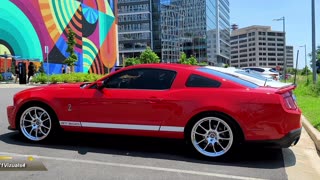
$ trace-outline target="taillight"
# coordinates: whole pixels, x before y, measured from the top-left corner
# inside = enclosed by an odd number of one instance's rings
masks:
[[[282,95],[282,96],[284,100],[284,104],[287,109],[293,110],[297,109],[297,107],[294,99],[293,98],[292,94],[291,92],[287,92],[283,94]]]

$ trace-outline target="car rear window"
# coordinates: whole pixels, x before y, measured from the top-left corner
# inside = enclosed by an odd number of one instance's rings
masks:
[[[224,73],[207,68],[200,67],[202,68],[197,68],[197,70],[202,72],[206,73],[219,77],[224,78],[224,79],[232,81],[249,88],[255,88],[259,87],[258,85],[248,81],[232,76],[225,73]]]

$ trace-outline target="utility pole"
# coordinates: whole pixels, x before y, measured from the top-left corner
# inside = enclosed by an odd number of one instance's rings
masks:
[[[285,18],[283,15],[283,17],[278,19],[274,19],[274,21],[283,21],[283,36],[284,40],[283,47],[284,51],[283,56],[283,75],[282,75],[284,78],[285,83],[286,81],[286,73],[287,67],[286,52],[286,33],[285,22]]]
[[[312,10],[312,64],[313,78],[313,82],[315,85],[317,81],[317,77],[316,60],[316,42],[315,25],[315,0],[312,0],[312,8],[311,6]]]

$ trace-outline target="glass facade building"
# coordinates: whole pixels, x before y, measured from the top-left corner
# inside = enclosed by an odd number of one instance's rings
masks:
[[[151,4],[151,0],[118,0],[118,30],[119,52],[119,64],[123,64],[123,58],[139,56],[140,53],[145,50],[147,46],[153,47],[152,40],[152,19]]]
[[[177,62],[182,52],[186,53],[187,57],[194,56],[200,62],[207,62],[212,65],[216,65],[220,64],[229,63],[230,55],[230,43],[229,0],[152,0],[150,12],[152,14],[150,23],[153,25],[150,28],[150,46],[161,58],[162,62]],[[120,56],[121,54],[123,45],[122,45],[120,32],[124,30],[119,29],[119,38]],[[122,12],[119,10],[119,28],[123,21],[121,19]],[[119,0],[119,8],[120,10],[120,1],[139,1],[137,0]],[[145,2],[141,0],[140,3]]]

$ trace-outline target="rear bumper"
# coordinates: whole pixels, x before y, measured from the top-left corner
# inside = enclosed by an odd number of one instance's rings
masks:
[[[7,116],[9,124],[9,125],[8,129],[13,130],[17,129],[16,128],[15,117],[15,106],[8,106],[7,109]]]
[[[268,140],[250,141],[246,141],[249,143],[255,143],[263,145],[269,147],[283,148],[287,148],[291,146],[293,146],[297,144],[300,138],[301,134],[302,128],[300,128],[291,131],[283,137],[281,139],[273,140]]]

